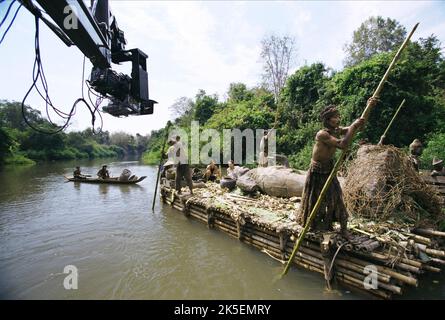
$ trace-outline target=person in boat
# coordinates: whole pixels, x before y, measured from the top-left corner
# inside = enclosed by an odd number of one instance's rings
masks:
[[[323,123],[324,128],[317,132],[313,149],[311,163],[307,175],[303,192],[301,209],[298,215],[298,219],[301,224],[305,225],[333,168],[336,149],[343,149],[347,147],[355,132],[364,125],[365,120],[361,118],[354,121],[350,127],[340,127],[340,115],[335,105],[329,105],[320,113],[320,118]],[[341,187],[337,177],[334,177],[326,194],[317,212],[310,227],[315,230],[332,230],[332,225],[335,219],[340,223],[342,235],[348,238],[347,226],[348,214],[347,210],[344,204]],[[368,101],[372,108],[377,100],[371,97]],[[340,135],[345,135],[341,139]]]
[[[108,170],[107,169],[107,165],[103,165],[102,167],[103,168],[98,171],[97,176],[101,179],[106,179],[110,178],[110,175]]]
[[[86,176],[81,173],[81,170],[79,166],[76,166],[76,168],[73,173],[73,177],[76,179],[86,179]]]
[[[419,139],[414,139],[412,143],[409,146],[410,154],[409,158],[414,168],[417,172],[419,172],[420,162],[420,157],[422,153],[423,149],[423,145]]]
[[[445,176],[445,173],[443,164],[443,160],[439,159],[437,159],[434,157],[432,162],[433,170],[432,169],[431,175],[432,177],[439,176]]]
[[[175,188],[178,194],[181,194],[181,183],[183,178],[185,179],[189,188],[191,196],[193,193],[193,185],[192,176],[190,168],[188,161],[188,152],[180,140],[180,136],[176,136],[175,151],[175,162],[177,166],[176,169]]]
[[[214,160],[211,160],[210,164],[207,166],[206,171],[204,177],[205,181],[210,181],[214,182],[221,179],[221,174],[219,168],[215,163]]]

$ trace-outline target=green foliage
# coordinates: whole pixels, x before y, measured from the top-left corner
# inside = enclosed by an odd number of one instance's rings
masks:
[[[293,154],[300,151],[302,149],[308,144],[312,145],[317,131],[321,129],[321,124],[318,122],[311,122],[306,124],[302,127],[298,129],[295,129],[287,127],[281,128],[279,127],[277,131],[277,149],[279,153],[289,154]]]
[[[28,158],[22,154],[18,153],[17,153],[15,154],[14,154],[5,158],[4,164],[7,165],[34,165],[35,163],[36,162]]]
[[[285,124],[291,128],[297,128],[310,121],[318,121],[318,116],[317,111],[314,107],[317,102],[324,94],[329,77],[327,75],[327,68],[321,63],[316,63],[309,66],[304,66],[296,71],[295,73],[288,78],[286,85],[282,92],[281,99],[283,106],[280,119],[280,122]]]
[[[142,159],[143,163],[148,164],[159,164],[162,147],[165,141],[165,138],[167,127],[165,127],[158,130],[152,131],[148,140],[147,147],[147,151],[143,152]],[[168,149],[164,146],[164,152]]]
[[[142,157],[142,160],[144,164],[157,165],[159,165],[161,151],[159,150],[152,150],[152,151],[144,153]]]
[[[210,118],[219,106],[218,101],[218,97],[215,95],[210,96],[206,94],[204,90],[200,90],[196,96],[195,106],[194,111],[194,119],[198,121],[203,124]]]
[[[14,128],[22,131],[29,128],[24,119],[22,113],[22,106],[20,102],[11,102],[4,100],[0,100],[0,125],[3,127]],[[44,122],[42,118],[40,112],[30,107],[25,105],[24,109],[27,120],[32,123],[38,125]]]
[[[27,150],[29,149],[45,151],[45,152],[53,150],[60,150],[64,148],[64,140],[63,133],[59,133],[48,135],[50,134],[45,134],[38,132],[30,132],[21,142],[21,147],[20,145],[21,150]]]
[[[314,142],[310,143],[309,143],[303,147],[300,151],[295,154],[290,156],[289,158],[289,162],[291,167],[299,170],[308,170],[311,161],[313,144]]]
[[[218,109],[208,121],[205,125],[206,128],[218,129],[220,130],[228,128],[237,128],[241,130],[248,128],[255,129],[263,129],[270,128],[273,123],[275,115],[274,111],[275,107],[273,96],[271,93],[260,89],[253,89],[244,92],[243,97],[251,97],[250,100],[238,99],[231,99],[225,104],[223,108]]]
[[[434,157],[445,160],[445,132],[433,134],[429,137],[427,145],[422,154],[421,159],[421,164],[422,168],[427,169],[432,169],[432,161]]]
[[[431,39],[427,41],[411,44],[402,57],[400,62],[395,66],[381,95],[380,101],[371,113],[368,124],[360,137],[367,138],[370,142],[377,143],[381,135],[385,130],[398,106],[405,97],[406,103],[388,133],[386,142],[398,146],[403,146],[408,144],[415,138],[425,139],[426,135],[438,125],[438,119],[443,119],[445,112],[443,95],[437,93],[444,88],[436,87],[443,84],[445,78],[438,65],[429,65],[434,61],[444,61],[435,47],[430,47],[435,40]],[[365,108],[367,99],[372,95],[387,67],[392,59],[393,53],[383,53],[374,56],[370,59],[336,74],[329,84],[326,96],[331,98],[331,102],[339,104],[343,125],[348,125],[355,119],[359,117]]]
[[[362,23],[358,29],[354,31],[352,42],[345,45],[344,51],[346,52],[347,57],[345,61],[347,66],[352,66],[360,63],[379,53],[385,52],[389,52],[398,48],[405,38],[406,33],[406,29],[395,20],[388,18],[386,20],[380,16],[375,17],[371,17]]]
[[[10,155],[11,151],[11,146],[12,148],[13,142],[12,138],[9,133],[9,132],[4,129],[0,127],[0,163],[4,162],[5,158]]]
[[[342,126],[348,126],[361,115],[366,106],[367,99],[373,94],[406,33],[404,27],[394,20],[379,17],[368,19],[355,34],[354,53],[351,65],[334,74],[321,62],[299,68],[288,79],[280,94],[277,107],[273,93],[263,88],[248,89],[243,83],[232,83],[229,88],[227,102],[219,103],[216,96],[207,96],[202,89],[196,96],[195,101],[189,102],[193,106],[193,111],[176,119],[175,124],[189,130],[191,120],[199,120],[201,129],[211,128],[217,130],[237,128],[242,130],[248,128],[257,129],[272,128],[278,108],[277,143],[277,153],[288,155],[292,166],[299,169],[307,169],[309,165],[316,132],[323,127],[318,118],[320,111],[328,104],[338,105],[342,119]],[[406,103],[387,134],[386,143],[405,148],[417,137],[427,144],[424,154],[424,163],[430,164],[433,156],[445,158],[444,152],[445,116],[445,63],[440,44],[436,37],[432,36],[410,43],[393,69],[381,94],[379,102],[371,113],[364,131],[357,133],[354,141],[365,139],[372,143],[377,143],[402,100],[406,98]],[[143,159],[151,163],[158,164],[160,152],[164,138],[164,129],[152,133],[148,143],[148,151]],[[354,143],[352,155],[358,145]]]
[[[119,145],[113,145],[111,139],[110,133],[107,131],[95,133],[89,128],[80,132],[61,132],[49,135],[34,131],[23,121],[21,103],[0,100],[0,163],[15,164],[23,164],[34,163],[29,158],[36,160],[52,160],[109,157],[113,157],[124,156],[128,154],[134,155],[141,154],[146,148],[148,141],[148,137],[140,135],[134,136],[121,132],[114,135],[114,139]],[[40,128],[50,130],[54,129],[52,125],[41,117],[39,112],[26,105],[25,107],[27,119]]]
[[[250,100],[253,98],[253,92],[248,90],[245,84],[241,83],[231,83],[229,87],[228,96],[228,100],[235,103],[243,101]]]

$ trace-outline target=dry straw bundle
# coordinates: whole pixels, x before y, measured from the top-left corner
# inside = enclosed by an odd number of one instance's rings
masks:
[[[426,184],[415,170],[407,156],[399,149],[393,146],[365,145],[359,148],[356,159],[353,160],[349,166],[343,191],[345,203],[350,213],[359,217],[370,218],[376,221],[392,220],[413,224],[417,226],[435,226],[443,219],[441,210],[440,199],[436,190]]]

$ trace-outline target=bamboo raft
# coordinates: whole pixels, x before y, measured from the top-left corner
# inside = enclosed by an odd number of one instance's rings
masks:
[[[445,176],[438,176],[432,177],[429,173],[431,172],[427,171],[424,171],[420,173],[424,181],[428,184],[435,187],[439,193],[442,199],[442,203],[445,207]]]
[[[420,275],[427,273],[439,273],[445,265],[445,232],[428,229],[401,228],[388,224],[386,228],[387,232],[379,235],[373,232],[373,223],[351,219],[348,225],[353,238],[346,240],[336,232],[325,233],[317,232],[308,232],[299,250],[292,261],[294,265],[323,275],[340,285],[369,297],[381,299],[391,299],[395,296],[400,296],[408,287],[418,287]],[[273,258],[282,262],[289,260],[296,239],[303,228],[296,222],[294,215],[299,206],[300,198],[283,199],[262,195],[259,199],[251,198],[229,192],[212,183],[208,183],[206,188],[194,190],[195,196],[186,195],[176,196],[171,182],[162,178],[160,200],[186,216],[206,224],[210,228],[222,231],[235,238],[258,249]],[[368,266],[376,267],[377,287],[370,289],[364,285],[370,272]],[[272,212],[262,209],[266,203],[278,208]]]

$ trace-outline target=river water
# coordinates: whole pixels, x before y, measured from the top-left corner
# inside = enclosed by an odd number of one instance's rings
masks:
[[[330,292],[324,290],[324,280],[320,275],[292,267],[284,280],[275,280],[283,269],[281,264],[254,248],[216,230],[209,230],[205,225],[187,218],[168,206],[162,205],[157,196],[155,210],[151,211],[157,168],[134,161],[107,162],[112,175],[119,175],[125,167],[134,174],[148,177],[137,185],[100,185],[65,182],[64,175],[71,175],[75,165],[82,165],[82,173],[94,175],[104,161],[83,161],[74,162],[55,162],[39,164],[33,166],[4,168],[0,172],[0,299],[198,299],[360,299],[364,297],[343,289]],[[423,278],[422,287],[408,291],[406,297],[417,299],[445,299],[445,288],[442,274],[433,277]],[[69,274],[64,272],[64,268],[70,265],[76,267],[78,276],[78,286],[76,290],[65,290],[64,281]]]

